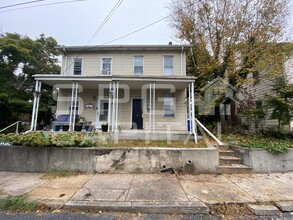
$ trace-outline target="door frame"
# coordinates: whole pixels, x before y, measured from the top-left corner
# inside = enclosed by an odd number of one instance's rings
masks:
[[[107,101],[108,103],[108,114],[109,112],[109,99],[108,97],[100,98],[102,97],[97,97],[97,103],[96,107],[97,105],[96,112],[96,128],[100,129],[102,124],[104,121],[101,122],[99,119],[100,115],[101,103],[101,101]],[[109,113],[108,116],[106,117],[109,117]],[[109,121],[109,118],[108,119]]]
[[[140,99],[142,103],[142,122],[143,120],[142,127],[142,131],[144,128],[144,116],[143,118],[144,110],[144,99],[137,97],[139,98],[134,98],[136,97],[132,98],[131,99],[131,104],[130,119],[130,129],[132,129],[133,115],[133,100],[136,99]],[[141,130],[140,128],[139,130]]]

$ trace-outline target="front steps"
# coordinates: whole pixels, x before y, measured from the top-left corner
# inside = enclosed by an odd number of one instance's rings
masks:
[[[249,167],[243,164],[243,162],[242,158],[238,157],[234,151],[227,146],[219,146],[219,165],[217,168],[218,172],[221,173],[243,173],[247,173],[251,172],[252,169]]]

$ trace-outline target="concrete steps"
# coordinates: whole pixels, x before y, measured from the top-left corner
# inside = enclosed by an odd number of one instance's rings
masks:
[[[243,162],[242,158],[238,157],[234,151],[227,146],[220,146],[219,149],[219,165],[217,168],[217,169],[219,173],[247,173],[251,172],[251,168],[243,164]]]

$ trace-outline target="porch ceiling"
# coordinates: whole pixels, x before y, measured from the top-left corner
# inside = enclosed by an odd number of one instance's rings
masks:
[[[141,89],[144,85],[148,85],[151,81],[156,83],[156,88],[164,87],[168,85],[174,85],[178,89],[183,89],[187,87],[189,83],[194,82],[196,78],[194,77],[157,76],[156,77],[152,76],[94,76],[96,77],[90,76],[75,76],[53,75],[34,75],[34,79],[46,84],[53,86],[71,88],[72,82],[77,82],[85,89],[96,89],[99,85],[103,84],[107,86],[110,82],[114,81],[118,81],[120,86],[125,85],[130,87],[130,89]]]

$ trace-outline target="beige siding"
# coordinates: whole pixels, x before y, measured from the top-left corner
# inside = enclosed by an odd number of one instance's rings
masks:
[[[185,98],[185,90],[177,90],[175,94],[175,117],[164,117],[163,106],[163,98],[166,91],[158,90],[156,92],[156,114],[155,119],[156,123],[155,128],[157,130],[164,130],[171,129],[171,131],[186,131],[187,129],[186,107]],[[143,99],[143,127],[146,131],[149,127],[149,113],[146,109],[146,98],[141,96],[141,90],[130,90],[130,99],[122,101],[119,105],[118,110],[118,123],[119,129],[126,130],[131,129],[132,115],[132,99]],[[98,89],[92,89],[90,90],[85,90],[79,94],[79,114],[81,117],[85,117],[86,121],[91,121],[93,125],[96,125],[96,117],[97,113],[96,106],[97,108]],[[69,110],[71,94],[71,90],[65,89],[59,91],[56,115],[65,114],[69,114]],[[85,105],[90,103],[95,105],[93,109],[85,109]],[[120,92],[120,98],[124,97],[123,96],[122,92]]]
[[[182,74],[181,71],[181,51],[175,52],[155,52],[141,51],[135,52],[111,52],[89,53],[71,54],[67,55],[67,63],[66,61],[65,55],[62,60],[62,64],[61,75],[65,71],[67,76],[73,74],[73,58],[78,57],[83,58],[83,62],[82,75],[93,76],[101,75],[100,71],[102,66],[100,66],[102,57],[112,57],[112,75],[134,75],[134,70],[133,72],[134,64],[134,56],[144,56],[144,74],[142,75],[149,76],[153,75],[158,76],[163,76],[163,59],[164,55],[169,55],[174,56],[174,63],[173,76],[186,76],[186,67],[185,54],[183,54],[182,59]],[[66,67],[64,66],[66,62]]]

